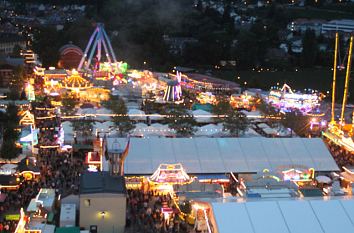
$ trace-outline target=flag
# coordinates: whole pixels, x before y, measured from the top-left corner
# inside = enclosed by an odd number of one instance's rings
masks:
[[[130,136],[128,136],[128,141],[124,150],[122,153],[121,157],[121,161],[124,161],[127,156],[129,152],[130,142]]]

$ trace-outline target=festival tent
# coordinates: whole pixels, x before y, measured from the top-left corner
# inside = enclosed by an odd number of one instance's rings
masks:
[[[112,111],[110,109],[104,108],[101,108],[97,109],[96,113],[99,114],[112,114]]]
[[[264,127],[266,128],[262,128],[262,129],[266,134],[271,135],[276,135],[277,134],[277,130],[274,129],[269,127]]]
[[[208,124],[198,128],[198,130],[195,134],[195,136],[211,136],[216,135],[227,134],[227,132],[223,131],[223,127],[222,124]]]
[[[165,118],[159,114],[155,113],[153,113],[152,115],[151,113],[150,119],[153,120],[157,120],[155,121],[159,120],[163,120]]]
[[[99,108],[99,110],[98,108],[96,112],[97,116],[96,114],[97,119],[102,120],[110,120],[111,118],[111,116],[101,115],[102,114],[112,114],[112,111],[110,109],[104,108]]]
[[[263,232],[282,233],[321,233],[354,232],[354,199],[339,199],[325,200],[321,199],[309,200],[303,199],[299,200],[296,199],[292,200],[276,200],[238,202],[216,203],[212,203],[212,222],[218,233],[232,233],[236,232],[249,233]]]
[[[106,121],[101,124],[102,128],[107,129],[114,127],[114,123],[111,121]]]
[[[148,126],[146,124],[142,123],[137,123],[136,125],[135,123],[135,128],[132,130],[131,135],[132,136],[143,136],[144,134],[144,129],[145,131]]]
[[[80,108],[79,110],[78,108],[77,114],[81,115],[90,114],[96,114],[96,109],[92,108]]]
[[[313,168],[317,171],[339,171],[338,167],[323,141],[319,138],[265,138],[261,137],[247,138],[205,138],[201,137],[189,138],[152,138],[131,138],[129,152],[125,164],[125,174],[130,175],[139,175],[152,174],[161,163],[181,163],[188,173],[197,174],[222,174],[231,172],[240,173],[256,173],[267,169],[275,171],[281,167],[294,167],[303,166],[309,168]],[[113,143],[116,138],[107,138],[108,147]],[[126,139],[117,138],[121,145],[126,145]]]
[[[64,142],[69,143],[73,141],[74,135],[72,124],[70,121],[63,121],[61,125],[63,129],[64,133]]]
[[[192,113],[194,117],[198,123],[206,123],[211,122],[214,120],[209,116],[213,115],[211,113],[200,109],[192,111]]]
[[[167,126],[169,125],[158,124],[160,123],[155,123],[148,127],[147,126],[145,133],[144,131],[144,136],[173,136],[174,134],[174,130],[171,129]]]
[[[241,137],[247,138],[250,137],[261,137],[254,129],[250,128],[248,128]]]
[[[146,120],[145,113],[144,111],[137,109],[130,109],[128,110],[128,114],[130,118],[130,119],[135,120]]]

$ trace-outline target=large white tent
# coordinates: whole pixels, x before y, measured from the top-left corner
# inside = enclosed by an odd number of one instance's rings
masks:
[[[324,143],[320,138],[266,138],[256,137],[254,138],[131,138],[131,143],[129,153],[125,165],[125,173],[129,175],[138,174],[152,174],[161,163],[181,163],[188,173],[199,174],[218,174],[230,172],[243,173],[251,173],[263,171],[265,169],[276,170],[280,167],[304,167],[313,168],[317,171],[338,171],[339,169]],[[125,145],[126,138],[117,139],[121,145]],[[108,138],[108,148],[115,138]]]
[[[232,233],[236,232],[249,233],[325,233],[354,232],[354,199],[347,200],[343,199],[331,200],[316,199],[318,200],[292,200],[270,201],[249,201],[240,203],[236,202],[230,203],[212,203],[213,214],[216,224],[215,232],[222,233]]]

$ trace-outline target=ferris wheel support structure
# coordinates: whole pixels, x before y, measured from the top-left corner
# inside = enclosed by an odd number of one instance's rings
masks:
[[[116,57],[109,39],[102,23],[98,23],[96,28],[92,35],[91,36],[83,55],[81,59],[77,70],[81,71],[83,69],[88,70],[92,61],[93,57],[96,51],[96,57],[98,62],[100,62],[102,58],[102,46],[105,53],[105,55],[109,63],[115,63],[117,62]]]

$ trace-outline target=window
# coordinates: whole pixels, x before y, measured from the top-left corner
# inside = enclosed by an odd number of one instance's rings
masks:
[[[91,200],[89,199],[85,199],[84,202],[85,207],[89,207],[91,203]]]

